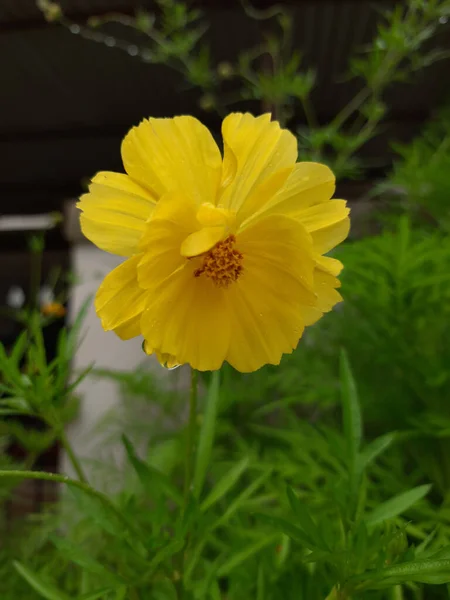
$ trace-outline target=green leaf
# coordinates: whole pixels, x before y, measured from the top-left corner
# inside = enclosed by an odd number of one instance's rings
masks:
[[[349,477],[351,502],[349,506],[349,510],[354,510],[357,499],[361,473],[361,465],[359,452],[362,438],[362,422],[356,386],[346,353],[342,349],[340,359],[340,378],[342,390],[343,418],[343,424],[344,434],[347,445],[347,458]]]
[[[55,545],[67,559],[80,566],[85,571],[99,575],[103,580],[106,583],[110,582],[116,584],[123,584],[123,580],[117,575],[105,567],[93,558],[91,553],[80,547],[75,545],[69,540],[59,536],[50,536]]]
[[[272,472],[268,470],[260,476],[245,489],[230,503],[225,511],[211,527],[210,531],[226,523],[236,511],[238,511],[253,495],[260,486],[269,478]]]
[[[17,561],[14,561],[13,564],[18,573],[23,577],[34,590],[47,600],[70,600],[70,598],[53,585],[45,581],[38,575]]]
[[[231,468],[217,483],[210,493],[203,502],[200,507],[202,511],[206,511],[223,497],[237,482],[249,465],[249,458],[245,457]]]
[[[304,531],[295,525],[283,518],[262,513],[257,513],[253,516],[259,520],[277,529],[277,531],[283,533],[295,541],[300,543],[309,549],[316,549],[316,547],[304,532]]]
[[[399,584],[407,582],[412,582],[432,584],[436,585],[450,583],[450,559],[443,560],[433,560],[413,561],[399,564],[372,572],[366,573],[358,578],[369,580],[373,580],[372,588],[378,588],[389,587],[395,584]]]
[[[361,453],[360,458],[360,464],[362,471],[368,466],[380,455],[388,448],[389,448],[396,439],[398,435],[394,432],[383,435],[377,438],[367,445]]]
[[[294,492],[291,487],[287,486],[287,496],[292,509],[294,512],[297,523],[305,533],[306,537],[310,540],[311,544],[326,550],[329,550],[325,543],[320,532],[310,515],[308,509],[304,503],[300,501],[300,500]]]
[[[150,574],[154,572],[157,567],[168,558],[179,552],[183,548],[184,544],[184,540],[176,540],[169,543],[164,547],[157,552],[150,562],[149,569]]]
[[[144,462],[137,456],[131,443],[125,435],[121,437],[127,453],[128,458],[134,469],[143,487],[149,496],[153,496],[161,489],[166,495],[179,505],[183,503],[182,495],[172,483],[168,477],[155,468]]]
[[[219,569],[217,573],[218,577],[225,577],[232,571],[267,546],[274,544],[279,540],[279,536],[277,533],[276,535],[272,535],[259,540],[249,545],[239,552],[234,552],[231,558],[224,563]]]
[[[395,496],[377,507],[369,514],[366,517],[367,524],[373,526],[390,519],[394,518],[407,510],[416,503],[426,496],[431,488],[431,485],[422,485]]]
[[[102,600],[106,597],[108,597],[107,594],[112,592],[111,588],[104,588],[94,592],[90,592],[79,597],[78,600]]]
[[[195,497],[199,498],[201,494],[208,467],[210,462],[215,433],[217,415],[220,396],[219,392],[220,388],[220,371],[215,371],[212,376],[206,400],[205,412],[203,416],[203,420],[200,431],[195,463],[193,483],[193,492]]]
[[[362,422],[357,392],[355,381],[352,374],[347,355],[342,349],[340,359],[340,377],[342,389],[343,415],[343,425],[345,437],[347,441],[350,461],[355,464],[360,449],[362,436]]]

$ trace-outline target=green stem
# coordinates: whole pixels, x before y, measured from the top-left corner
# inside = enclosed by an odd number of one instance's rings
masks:
[[[65,431],[62,426],[58,432],[58,437],[63,447],[67,454],[80,482],[88,485],[88,480],[85,474],[80,462],[75,453],[68,439]]]
[[[311,104],[309,97],[305,97],[301,98],[301,102],[305,117],[309,128],[313,129],[317,127],[317,122],[312,105]]]
[[[191,369],[191,382],[189,400],[189,416],[186,439],[185,475],[184,484],[184,503],[186,508],[192,485],[192,476],[195,447],[196,422],[197,410],[197,372],[193,369]]]
[[[65,484],[81,490],[100,501],[105,506],[107,506],[126,527],[128,529],[138,535],[139,539],[142,537],[131,522],[128,521],[127,517],[119,511],[111,500],[106,496],[89,485],[83,482],[75,480],[63,475],[37,471],[7,470],[9,471],[0,471],[0,478],[21,479],[29,479],[49,481]]]

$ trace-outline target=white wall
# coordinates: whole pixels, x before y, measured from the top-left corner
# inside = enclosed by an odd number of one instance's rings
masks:
[[[140,339],[121,341],[113,332],[104,332],[91,301],[82,332],[82,340],[73,362],[73,368],[75,373],[84,369],[93,363],[98,368],[133,370],[145,360]],[[95,458],[96,444],[92,431],[99,420],[120,402],[119,387],[113,382],[103,378],[88,377],[79,386],[78,393],[82,398],[80,414],[74,423],[70,425],[67,432],[74,449],[78,456],[88,458]],[[88,296],[94,295],[104,276],[121,262],[120,258],[107,254],[86,243],[73,246],[72,254],[72,267],[76,280],[71,293],[69,320],[73,320]],[[65,455],[60,470],[73,476],[73,471]]]

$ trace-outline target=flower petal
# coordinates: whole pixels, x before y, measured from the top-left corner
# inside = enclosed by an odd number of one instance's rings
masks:
[[[233,113],[224,119],[222,126],[222,132],[224,143],[224,160],[223,171],[226,175],[226,182],[221,183],[224,188],[220,201],[225,207],[236,212],[240,210],[260,185],[279,171],[288,168],[293,168],[297,157],[297,143],[295,137],[288,131],[280,128],[278,123],[270,120],[270,115],[266,114],[256,118],[249,114]]]
[[[168,191],[177,190],[182,191],[193,200],[198,203],[215,201],[222,171],[222,161],[220,152],[210,132],[195,118],[187,115],[168,119],[154,119],[144,120],[127,134],[122,144],[122,157],[125,168],[130,177],[151,191],[157,198]]]
[[[103,281],[97,292],[95,300],[96,313],[100,317],[104,331],[114,330],[117,335],[123,339],[129,339],[140,334],[140,317],[145,307],[147,292],[140,288],[137,281],[137,266],[143,255],[138,254],[127,260],[108,274]]]
[[[162,197],[145,229],[140,245],[140,249],[143,253],[142,258],[138,266],[138,278],[140,286],[145,289],[153,287],[155,281],[161,281],[185,264],[187,259],[181,255],[181,246],[185,239],[199,226],[195,216],[197,208],[194,202],[179,192],[170,192]]]
[[[218,226],[214,227],[206,227],[189,235],[183,242],[181,246],[181,252],[182,256],[189,257],[197,256],[210,250],[218,242],[223,239],[226,230],[225,226]]]
[[[331,170],[326,166],[322,164],[310,162],[301,162],[296,164],[293,170],[282,189],[279,191],[267,208],[271,213],[284,214],[296,218],[298,212],[328,201],[333,196],[335,189],[335,177]]]
[[[82,195],[77,205],[82,212],[80,219],[81,227],[85,236],[101,249],[122,256],[130,256],[137,251],[137,246],[144,230],[145,223],[152,211],[155,204],[155,199],[149,192],[131,180],[127,175],[109,172],[100,172],[93,178],[89,188],[89,193]]]
[[[232,333],[227,358],[228,362],[238,370],[244,372],[254,371],[266,364],[279,364],[282,354],[293,352],[304,330],[303,308],[316,306],[316,296],[312,290],[314,265],[311,239],[299,223],[286,217],[277,215],[255,221],[238,235],[236,246],[243,255],[243,273],[236,283],[226,290],[230,300]]]
[[[313,255],[312,239],[301,223],[282,215],[272,215],[253,221],[240,232],[237,237],[237,249],[244,254],[244,270],[248,270],[246,263],[247,257],[255,256],[269,266],[271,265],[279,271],[298,279],[303,290],[300,294],[304,304],[315,304],[313,285],[313,278],[315,263]]]
[[[185,268],[180,269],[164,280],[153,280],[154,285],[149,290],[149,301],[141,319],[141,329],[150,348],[158,348],[159,352],[174,356],[179,364],[189,363],[191,367],[200,371],[215,370],[220,368],[226,356],[231,333],[230,326],[230,312],[225,290],[218,288],[207,277],[194,277],[195,265],[186,260]]]
[[[319,254],[325,254],[347,238],[350,230],[350,219],[346,217],[329,225],[310,232],[312,237],[315,251]]]
[[[340,287],[340,281],[335,277],[319,269],[317,269],[314,276],[315,283],[315,287],[317,294],[318,301],[317,304],[318,308],[323,312],[329,312],[338,303],[342,301],[342,297],[336,289]]]
[[[343,264],[338,260],[334,258],[326,256],[316,255],[315,260],[319,268],[333,276],[337,277],[341,272],[343,268]]]

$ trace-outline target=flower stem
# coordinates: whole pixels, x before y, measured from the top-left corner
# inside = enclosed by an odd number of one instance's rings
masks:
[[[63,427],[61,427],[58,433],[59,439],[63,447],[67,454],[80,482],[88,485],[88,481],[80,462],[75,453],[68,439]]]
[[[192,471],[195,447],[196,427],[197,405],[197,372],[193,369],[191,369],[191,381],[189,401],[189,415],[186,439],[185,475],[184,484],[184,504],[186,508],[192,484]]]
[[[64,484],[81,490],[98,500],[112,512],[116,515],[117,519],[121,521],[125,527],[135,534],[138,538],[143,539],[139,531],[115,505],[107,496],[96,490],[86,483],[70,478],[66,476],[52,473],[36,471],[8,470],[6,471],[0,471],[0,478],[19,479],[33,479],[38,480],[51,481]]]

